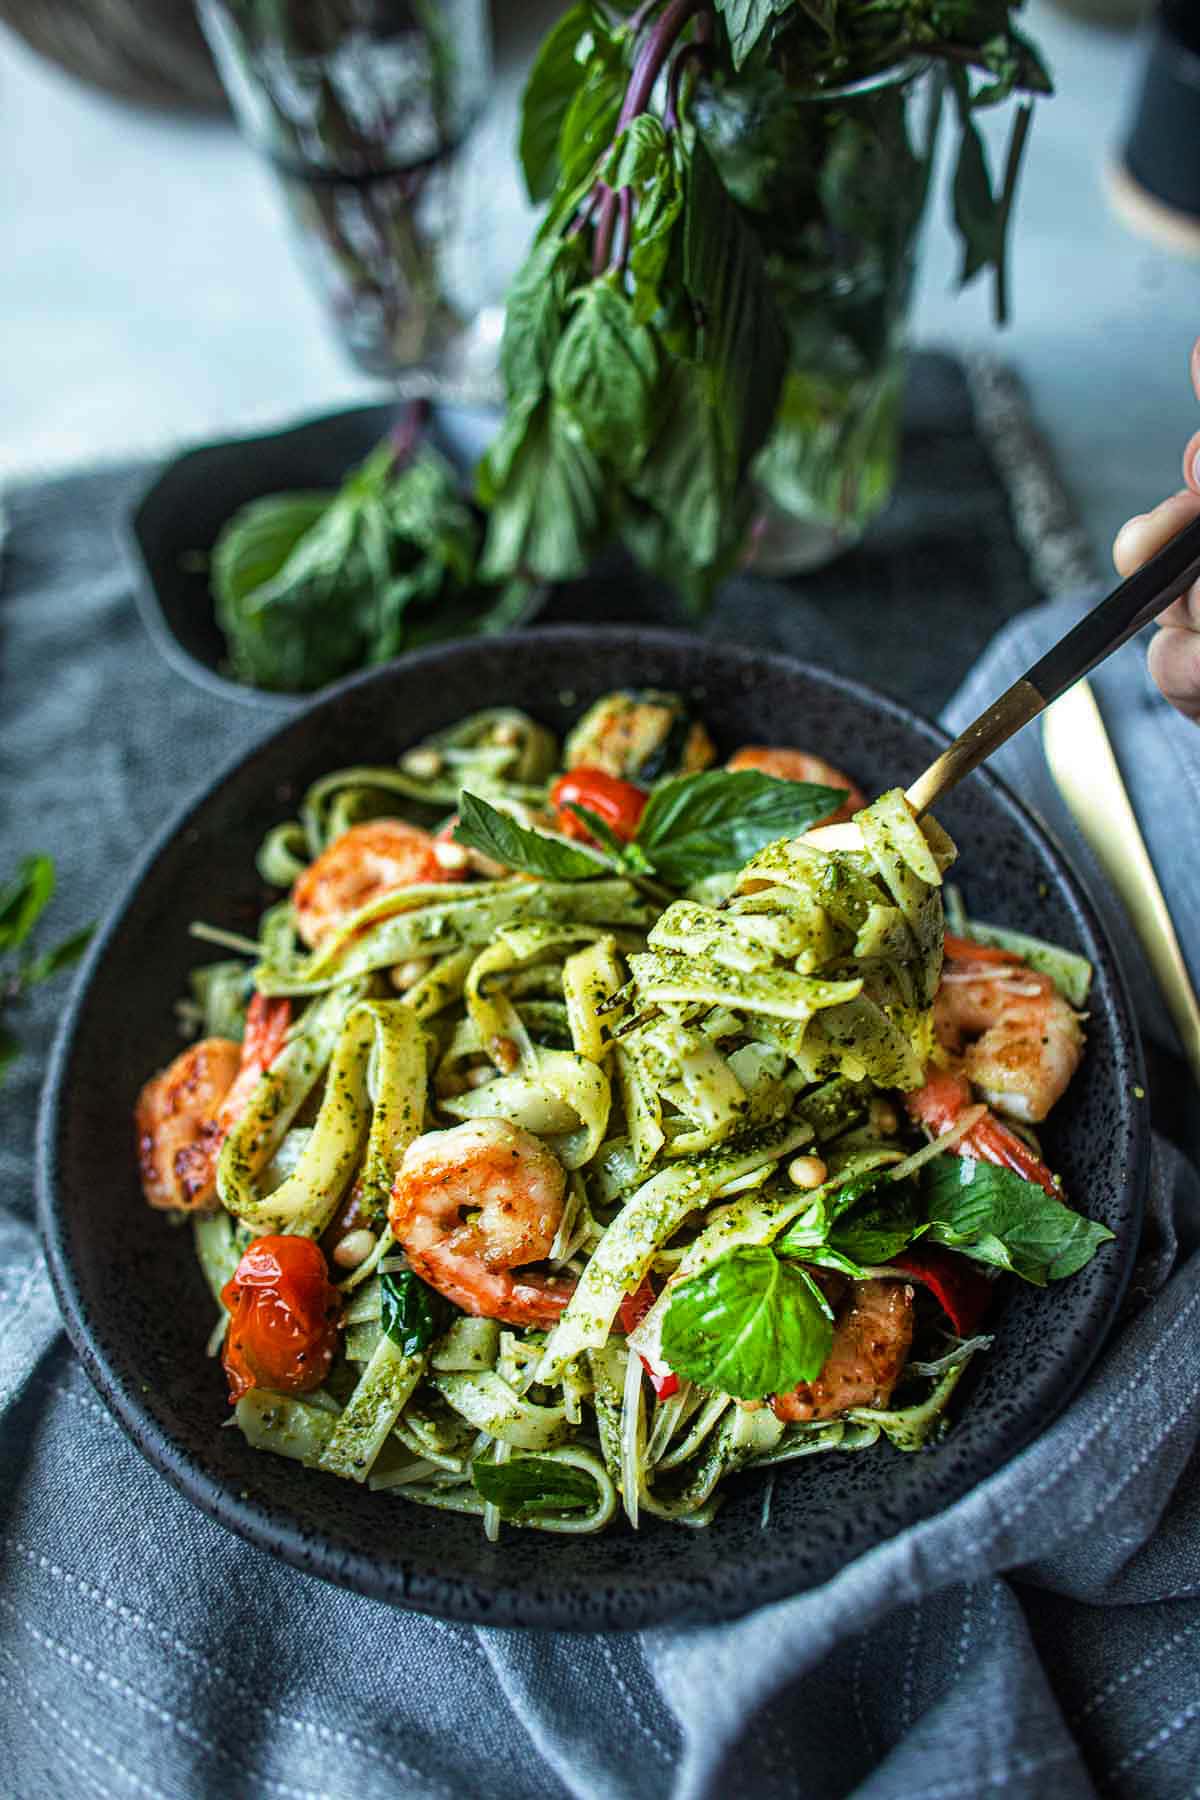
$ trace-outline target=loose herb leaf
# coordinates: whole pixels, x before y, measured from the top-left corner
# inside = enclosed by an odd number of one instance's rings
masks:
[[[846,792],[814,784],[786,781],[754,771],[711,770],[662,783],[651,793],[634,840],[662,878],[673,885],[682,886],[706,876],[739,866],[775,839],[798,835],[836,809]]]
[[[445,1300],[409,1269],[381,1275],[381,1325],[384,1333],[406,1357],[416,1355],[428,1347],[446,1327],[449,1309]]]
[[[592,27],[592,9],[586,2],[570,7],[555,24],[540,45],[522,95],[519,154],[529,196],[535,203],[549,198],[559,174],[558,143],[565,117],[585,76],[583,55],[590,47],[589,34]]]
[[[675,1289],[663,1323],[663,1358],[672,1369],[705,1387],[746,1399],[758,1399],[816,1378],[828,1357],[832,1341],[832,1313],[818,1287],[804,1270],[777,1257],[770,1248],[760,1246],[735,1249]]]
[[[42,953],[30,960],[21,974],[24,985],[38,984],[75,965],[83,954],[94,933],[95,925],[88,925],[72,935],[51,950]]]
[[[34,854],[23,859],[15,876],[0,889],[0,951],[19,949],[26,941],[53,896],[55,885],[55,871],[52,859],[44,854]]]
[[[476,850],[509,868],[553,880],[572,881],[591,878],[609,871],[609,865],[594,853],[559,841],[527,828],[470,792],[465,791],[460,795],[459,820],[454,833],[455,841]]]
[[[476,588],[475,565],[482,537],[480,522],[460,494],[454,470],[429,449],[398,467],[394,445],[386,441],[350,474],[336,493],[284,493],[250,503],[232,516],[217,539],[209,566],[215,607],[237,678],[262,688],[301,692],[323,685],[355,667],[388,659],[421,638],[487,629],[506,596],[490,596]]]
[[[54,861],[43,852],[23,857],[14,876],[0,886],[0,1008],[21,1003],[32,987],[53,977],[77,961],[93,932],[89,925],[50,950],[35,953],[30,937],[54,896],[56,881]],[[10,1028],[0,1018],[0,1080],[20,1051],[19,1042]]]
[[[1004,1268],[1039,1286],[1072,1275],[1089,1263],[1101,1245],[1115,1236],[1107,1227],[1078,1213],[1037,1185],[993,1164],[948,1154],[934,1159],[922,1171],[922,1192],[930,1227],[928,1238],[978,1261]]]
[[[501,1464],[475,1460],[471,1466],[471,1478],[476,1491],[489,1503],[496,1506],[503,1519],[519,1523],[537,1515],[578,1512],[590,1509],[596,1502],[596,1482],[583,1470],[556,1458],[516,1455]]]

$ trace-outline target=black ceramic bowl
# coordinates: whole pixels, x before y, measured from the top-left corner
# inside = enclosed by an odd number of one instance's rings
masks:
[[[147,1210],[139,1194],[130,1113],[141,1081],[179,1049],[170,1006],[198,952],[186,929],[194,916],[245,930],[262,900],[253,852],[314,778],[351,761],[388,761],[418,738],[479,706],[513,702],[560,729],[598,692],[633,683],[689,694],[726,752],[743,741],[801,743],[847,767],[869,791],[915,776],[945,740],[935,728],[867,689],[779,657],[741,652],[677,634],[565,628],[426,652],[337,687],[235,764],[169,826],[132,875],[125,895],[93,944],[56,1046],[39,1126],[39,1207],[50,1266],[71,1338],[98,1389],[150,1460],[213,1516],[292,1563],[374,1596],[444,1616],[480,1622],[587,1628],[726,1617],[825,1580],[850,1558],[960,1497],[1048,1423],[1077,1385],[1112,1322],[1136,1248],[1148,1146],[1136,1040],[1118,974],[1092,907],[1046,837],[998,781],[973,775],[938,812],[961,848],[960,876],[976,915],[1010,923],[1081,950],[1096,966],[1086,1062],[1046,1133],[1051,1158],[1082,1205],[1118,1234],[1081,1274],[1045,1292],[1015,1283],[954,1431],[941,1446],[905,1456],[882,1444],[867,1452],[810,1459],[777,1472],[769,1529],[761,1527],[761,1482],[743,1477],[709,1531],[687,1531],[653,1520],[592,1538],[507,1530],[492,1546],[473,1519],[419,1508],[248,1449],[237,1432],[218,1429],[228,1412],[220,1366],[203,1355],[213,1309],[187,1237]]]
[[[135,571],[135,595],[142,620],[157,649],[178,673],[207,691],[284,717],[306,705],[311,695],[272,692],[237,682],[224,673],[226,645],[217,624],[204,560],[226,521],[242,504],[286,490],[335,489],[354,465],[364,459],[396,422],[399,407],[390,401],[327,414],[275,431],[199,445],[174,457],[151,479],[122,522],[122,539]],[[495,431],[496,414],[480,409],[441,405],[433,408],[425,437],[461,475],[465,490],[470,488],[474,467]],[[537,613],[545,594],[533,590],[522,624]]]

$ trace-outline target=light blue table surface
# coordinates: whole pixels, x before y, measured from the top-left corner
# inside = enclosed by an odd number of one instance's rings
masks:
[[[325,409],[379,391],[347,366],[296,261],[269,176],[228,125],[140,113],[84,89],[34,57],[0,28],[0,476],[6,477],[118,457]],[[1038,113],[1022,195],[1014,270],[1015,323],[1001,339],[994,333],[985,288],[954,293],[956,250],[940,203],[930,230],[916,314],[918,340],[960,349],[998,348],[1022,374],[1097,551],[1103,555],[1119,522],[1178,485],[1182,445],[1200,419],[1186,377],[1187,350],[1200,329],[1200,263],[1147,244],[1114,216],[1105,195],[1105,169],[1128,116],[1142,49],[1136,38],[1077,23],[1042,0],[1034,0],[1027,17],[1056,74],[1060,94]],[[481,301],[498,302],[529,223],[510,155],[519,75],[554,0],[504,9],[521,21],[500,46],[495,104],[476,148],[479,177],[472,185],[462,273]]]

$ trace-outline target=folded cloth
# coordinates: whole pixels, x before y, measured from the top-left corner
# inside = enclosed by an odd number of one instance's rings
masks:
[[[23,1800],[72,1795],[354,1797],[632,1800],[749,1794],[967,1799],[1001,1787],[1013,1795],[1195,1794],[1200,1755],[1200,1481],[1200,1183],[1176,1150],[1156,1143],[1145,1238],[1126,1315],[1078,1400],[1042,1437],[954,1508],[877,1547],[824,1586],[729,1625],[608,1637],[471,1629],[401,1612],[331,1587],[277,1563],[201,1515],[140,1458],[91,1391],[62,1335],[29,1220],[29,1112],[53,1003],[41,995],[21,1027],[30,1050],[4,1089],[0,1165],[0,1788]],[[201,746],[253,731],[249,715],[159,681],[115,577],[98,563],[82,485],[62,493],[52,579],[29,559],[50,537],[17,534],[2,621],[31,681],[4,681],[4,807],[18,794],[63,871],[62,930],[95,908],[171,793],[202,780]],[[1200,737],[1153,697],[1134,646],[1100,675],[1100,696],[1175,916],[1188,925],[1200,850],[1179,824],[1200,818]],[[1069,606],[1029,614],[1002,636],[951,711],[960,723],[1062,629]],[[1005,773],[1067,835],[1032,733],[1004,753]],[[1167,1042],[1170,1032],[1135,956],[1129,964],[1147,1029]],[[1109,910],[1124,953],[1129,929]]]

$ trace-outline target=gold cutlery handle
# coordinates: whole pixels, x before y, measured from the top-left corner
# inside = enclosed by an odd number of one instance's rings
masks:
[[[1043,739],[1049,768],[1082,834],[1123,903],[1158,982],[1196,1083],[1200,1086],[1200,1010],[1175,929],[1090,685],[1085,679],[1063,694],[1044,714]]]

